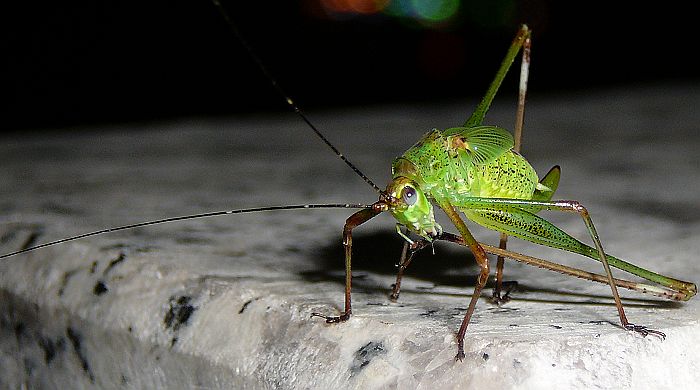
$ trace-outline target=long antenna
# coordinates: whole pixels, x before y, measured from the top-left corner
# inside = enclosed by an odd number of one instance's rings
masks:
[[[302,119],[329,148],[358,175],[367,183],[375,189],[380,195],[383,191],[378,186],[363,173],[340,152],[317,128],[308,118],[292,99],[282,88],[244,38],[234,23],[226,10],[221,4],[219,0],[211,0],[215,5],[236,37],[242,44],[249,55],[253,60],[278,93],[292,110],[299,115]]]
[[[102,234],[135,228],[178,221],[203,218],[225,215],[272,211],[300,209],[322,209],[333,208],[356,209],[370,208],[373,206],[358,204],[305,204],[301,205],[296,205],[274,206],[249,208],[219,211],[195,214],[168,218],[132,224],[104,229],[57,240],[42,244],[26,248],[0,256],[0,259],[11,257],[23,253],[50,246]]]

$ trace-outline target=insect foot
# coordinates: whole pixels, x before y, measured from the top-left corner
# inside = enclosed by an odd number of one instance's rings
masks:
[[[507,293],[502,295],[502,296],[496,291],[494,291],[490,301],[493,305],[494,304],[499,307],[505,304],[511,300],[509,299],[511,299]]]
[[[326,323],[339,323],[347,321],[350,317],[350,313],[345,313],[340,316],[326,316],[316,312],[315,312],[311,314],[311,317],[318,317],[326,319]]]
[[[396,292],[397,286],[396,288],[397,284],[392,284],[392,292],[389,296],[390,301],[393,302],[397,302],[400,294],[397,290]]]
[[[631,331],[637,332],[641,334],[641,335],[645,337],[651,334],[658,337],[662,340],[665,340],[666,336],[663,332],[658,331],[650,329],[644,326],[637,325],[629,323],[624,326],[625,329]]]
[[[464,360],[465,356],[465,354],[463,350],[459,349],[458,352],[455,357],[455,358],[456,363],[457,361],[461,362]]]
[[[507,303],[511,300],[510,293],[516,289],[518,285],[518,281],[504,281],[502,284],[502,289],[495,288],[492,295],[491,302],[499,307]]]

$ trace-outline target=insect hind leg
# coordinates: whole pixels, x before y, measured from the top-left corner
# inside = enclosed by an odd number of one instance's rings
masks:
[[[518,237],[534,243],[581,254],[598,260],[603,264],[619,316],[622,327],[628,330],[637,332],[644,336],[652,334],[665,339],[664,333],[633,324],[628,321],[613,278],[609,263],[613,262],[621,269],[625,270],[625,263],[605,253],[587,209],[577,201],[550,201],[542,202],[521,200],[503,199],[473,198],[460,204],[462,210],[469,219],[486,227]],[[558,211],[577,213],[583,220],[594,244],[593,248],[582,243],[547,221],[525,210],[534,208],[538,210],[544,209]],[[646,277],[639,273],[638,276]]]

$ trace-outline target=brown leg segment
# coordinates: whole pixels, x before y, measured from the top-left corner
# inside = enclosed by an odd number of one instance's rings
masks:
[[[346,275],[345,282],[345,304],[343,313],[339,316],[328,316],[317,313],[312,313],[311,316],[320,317],[325,319],[327,323],[337,323],[346,321],[350,316],[352,312],[351,307],[351,291],[352,273],[351,268],[352,246],[352,230],[370,219],[384,211],[378,207],[361,210],[350,216],[346,221],[343,232],[343,243],[345,251],[345,271]]]
[[[456,227],[465,243],[469,247],[481,269],[471,300],[457,335],[458,350],[455,359],[461,361],[464,357],[464,339],[467,328],[474,311],[482,290],[488,279],[490,271],[489,264],[486,254],[483,249],[473,236],[464,222],[449,201],[445,199],[437,200],[439,205],[448,216]]]
[[[424,238],[420,238],[413,242],[414,243],[405,242],[403,247],[401,256],[398,265],[399,269],[397,273],[396,281],[392,287],[392,292],[390,296],[390,301],[396,302],[399,297],[403,275],[406,270],[412,261],[416,253],[432,243]]]
[[[493,292],[492,297],[492,302],[499,306],[507,302],[511,299],[508,296],[509,291],[505,294],[501,294],[503,287],[503,272],[505,260],[504,256],[498,256],[497,259],[496,282]],[[500,233],[499,248],[505,250],[507,247],[507,240],[508,236],[504,233]]]
[[[400,259],[398,265],[398,270],[397,274],[396,281],[392,287],[392,292],[390,295],[390,299],[393,303],[397,301],[400,293],[401,283],[404,271],[408,266],[412,260],[415,251],[411,251],[409,256],[409,247],[411,244],[407,241],[405,241],[403,247]]]

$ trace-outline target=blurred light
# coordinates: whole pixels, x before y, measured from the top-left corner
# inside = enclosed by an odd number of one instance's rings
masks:
[[[386,14],[396,17],[407,18],[413,16],[411,0],[391,0],[385,10]]]
[[[325,17],[332,19],[346,19],[350,17],[380,14],[398,19],[415,27],[426,28],[443,28],[448,26],[453,20],[460,8],[461,0],[316,0],[325,13]]]
[[[391,0],[321,0],[320,2],[322,7],[330,13],[341,14],[355,13],[360,14],[374,14],[380,12],[388,5]]]
[[[414,13],[420,18],[430,22],[441,22],[455,15],[459,7],[459,0],[411,0]]]

